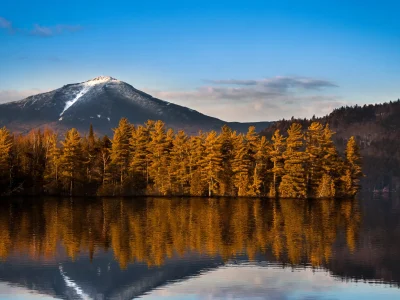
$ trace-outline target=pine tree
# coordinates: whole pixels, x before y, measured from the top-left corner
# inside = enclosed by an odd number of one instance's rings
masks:
[[[306,154],[308,155],[307,168],[307,186],[308,190],[307,194],[311,197],[315,197],[319,188],[321,181],[323,173],[323,166],[324,150],[322,146],[323,142],[324,128],[319,122],[313,122],[308,128],[305,136],[306,140]]]
[[[78,181],[82,179],[81,174],[83,163],[82,151],[81,142],[81,138],[77,130],[74,128],[67,132],[65,136],[65,140],[61,143],[63,147],[62,151],[61,160],[61,170],[62,170],[60,178],[65,182],[69,195],[73,195],[75,185]]]
[[[172,179],[172,183],[171,192],[178,195],[187,194],[186,189],[190,180],[188,154],[188,138],[184,131],[180,130],[176,135],[174,139],[172,148],[170,152],[170,164],[168,168],[169,169],[168,173],[171,174]]]
[[[286,151],[282,154],[285,160],[284,167],[284,171],[285,175],[283,177],[279,188],[280,196],[286,198],[305,198],[307,195],[307,191],[305,171],[305,166],[306,156],[301,150],[303,143],[303,136],[301,125],[297,123],[293,123],[288,130],[288,134]]]
[[[40,193],[43,185],[43,179],[45,164],[45,149],[43,143],[43,136],[39,128],[38,130],[33,130],[28,134],[26,138],[28,142],[29,146],[26,150],[25,154],[27,158],[28,164],[29,181],[28,186],[26,184],[25,187],[28,188],[33,193]]]
[[[218,184],[220,173],[222,169],[221,144],[215,131],[210,131],[206,137],[204,143],[204,157],[201,163],[202,180],[207,184],[208,188],[208,194],[210,198],[214,194],[218,194]]]
[[[112,165],[114,166],[117,172],[116,174],[119,178],[118,180],[120,184],[121,188],[123,187],[125,178],[127,177],[127,172],[129,164],[129,140],[132,133],[132,126],[126,118],[122,118],[119,123],[118,127],[114,129],[114,135],[112,141],[112,146],[110,156]]]
[[[44,179],[45,191],[51,194],[58,193],[59,191],[59,184],[60,180],[59,178],[60,174],[61,156],[61,150],[58,146],[58,138],[57,134],[53,133],[47,136],[47,141],[48,149],[46,157],[46,166],[45,170]]]
[[[12,145],[12,139],[10,134],[8,130],[4,127],[0,129],[0,194],[1,194],[6,191],[7,187],[7,186],[10,182],[10,175],[11,177],[10,169],[11,165],[10,164],[10,157]]]
[[[89,128],[89,132],[88,136],[82,139],[82,143],[83,155],[85,164],[86,172],[86,183],[88,184],[88,188],[92,189],[97,187],[101,180],[101,173],[99,152],[99,143],[95,136],[92,123]]]
[[[341,177],[344,184],[344,192],[346,196],[350,196],[352,197],[356,195],[360,188],[359,182],[361,177],[363,176],[362,171],[361,165],[362,163],[361,159],[360,150],[354,137],[352,136],[348,141],[346,148],[345,175]]]
[[[259,137],[254,126],[250,126],[245,136],[247,147],[247,153],[249,168],[249,180],[246,195],[251,196],[255,196],[259,194],[259,188],[261,184],[260,178],[258,173],[256,169],[256,160],[255,155],[257,151],[257,148],[259,144]]]
[[[337,150],[332,139],[334,132],[331,131],[327,123],[324,129],[322,138],[321,147],[323,150],[322,168],[324,173],[328,175],[332,180],[332,184],[331,184],[334,188],[334,193],[332,190],[332,197],[336,196],[340,179],[340,177],[343,172],[343,161],[339,155]]]
[[[221,130],[219,137],[221,144],[221,149],[222,165],[223,171],[220,175],[220,182],[219,187],[220,189],[219,194],[225,196],[233,196],[234,194],[233,174],[232,167],[234,156],[233,150],[235,141],[237,136],[236,132],[234,131],[226,125],[224,125]]]
[[[273,163],[272,171],[273,175],[273,178],[269,193],[269,197],[275,197],[279,195],[279,187],[281,180],[282,175],[283,177],[284,171],[284,161],[283,154],[286,147],[286,143],[285,138],[281,135],[279,130],[276,130],[272,138],[272,143],[271,160]]]
[[[271,167],[269,162],[270,158],[271,146],[266,138],[263,135],[255,147],[255,151],[254,155],[255,165],[253,173],[252,182],[250,189],[250,195],[255,196],[266,195],[267,189],[271,180],[269,176],[268,172]]]
[[[149,159],[148,144],[150,141],[150,134],[147,128],[143,126],[138,126],[133,132],[129,142],[131,151],[129,167],[130,172],[133,178],[133,184],[136,190],[144,191],[149,179]]]
[[[205,134],[201,132],[196,136],[191,136],[188,142],[188,161],[189,175],[190,191],[190,195],[196,196],[200,196],[204,195],[207,188],[207,184],[202,180],[202,164],[205,153]]]
[[[148,145],[148,149],[150,161],[149,172],[151,178],[154,184],[155,191],[165,195],[168,193],[170,187],[169,182],[168,166],[167,155],[169,143],[165,130],[165,124],[161,121],[157,121],[154,125],[154,130],[150,134],[150,141]]]
[[[111,183],[112,179],[112,175],[110,169],[110,163],[111,159],[110,155],[112,147],[112,143],[106,134],[99,143],[100,144],[101,170],[101,179],[103,187],[108,185]]]
[[[316,192],[315,195],[318,198],[331,198],[335,197],[336,193],[336,190],[334,181],[331,176],[325,173],[324,173],[321,178]]]
[[[251,167],[251,158],[249,154],[249,150],[250,146],[245,137],[241,133],[237,138],[234,145],[234,157],[232,165],[232,168],[234,175],[233,181],[236,189],[237,189],[237,196],[244,196],[248,195],[248,190],[250,181]]]

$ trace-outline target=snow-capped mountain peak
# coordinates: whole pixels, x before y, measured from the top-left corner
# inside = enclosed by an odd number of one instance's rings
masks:
[[[142,124],[150,120],[162,120],[170,127],[177,129],[185,129],[189,133],[195,133],[199,130],[218,130],[227,122],[207,116],[186,107],[180,106],[151,96],[118,79],[108,76],[99,76],[83,82],[68,84],[52,91],[31,96],[25,99],[0,105],[0,127],[5,126],[15,132],[27,132],[33,128],[40,128],[51,127],[62,132],[73,127],[83,132],[87,131],[91,123],[98,132],[112,134],[112,129],[117,126],[120,119],[124,117],[134,124]],[[246,132],[249,125],[236,123],[234,129]],[[260,129],[267,126],[263,125]]]
[[[105,83],[111,81],[115,81],[119,82],[119,80],[115,78],[108,76],[99,76],[84,82],[86,84],[98,84]]]
[[[80,84],[77,85],[80,86],[79,92],[70,100],[65,102],[64,110],[60,113],[60,117],[72,106],[79,100],[87,93],[92,89],[96,87],[100,88],[104,85],[111,82],[116,83],[120,83],[120,81],[115,78],[108,76],[99,76],[84,82]]]

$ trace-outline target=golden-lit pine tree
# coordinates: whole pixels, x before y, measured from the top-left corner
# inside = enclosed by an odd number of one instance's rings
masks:
[[[122,188],[124,181],[128,174],[129,158],[129,140],[131,136],[133,130],[131,125],[126,118],[122,118],[119,123],[118,127],[114,129],[114,133],[112,141],[112,146],[110,154],[111,162],[116,170],[116,176]]]
[[[198,135],[190,137],[188,143],[188,159],[189,177],[190,191],[190,195],[196,196],[200,196],[204,195],[205,191],[207,188],[207,183],[202,180],[202,164],[205,153],[205,134],[200,131]]]
[[[222,165],[223,171],[221,172],[219,188],[220,188],[219,194],[225,196],[232,196],[235,194],[233,180],[232,161],[233,163],[234,155],[233,150],[234,146],[234,142],[237,136],[236,131],[234,131],[226,125],[224,125],[221,130],[219,137],[221,144]]]
[[[148,149],[150,161],[149,172],[151,178],[154,184],[153,188],[154,188],[156,192],[166,195],[168,193],[170,186],[169,187],[168,160],[168,148],[169,144],[165,130],[165,124],[161,121],[157,121],[154,125],[154,130],[150,134],[150,141],[148,144]]]
[[[217,134],[215,131],[210,131],[207,135],[204,142],[204,156],[201,163],[202,180],[207,184],[208,188],[208,196],[212,197],[211,196],[218,193],[218,184],[220,173],[222,170],[221,144]]]
[[[96,183],[100,181],[100,171],[98,167],[98,163],[99,159],[98,155],[99,151],[99,147],[98,142],[95,135],[92,124],[90,124],[88,136],[82,139],[82,143],[83,153],[86,170],[86,179],[88,184]]]
[[[30,175],[27,181],[29,184],[29,188],[33,194],[42,191],[43,181],[43,177],[45,165],[45,149],[43,143],[43,135],[40,129],[30,131],[28,135],[24,138],[27,142],[27,146],[25,150],[25,154],[28,165],[28,169],[27,171]]]
[[[256,196],[259,191],[259,187],[261,184],[256,168],[256,160],[255,156],[260,139],[258,134],[256,133],[256,129],[254,126],[250,126],[247,131],[245,136],[247,147],[248,154],[247,156],[249,160],[249,179],[247,191],[247,196]]]
[[[148,144],[150,141],[150,134],[147,127],[139,125],[132,133],[130,140],[130,149],[131,153],[130,157],[129,168],[131,174],[133,178],[132,181],[135,188],[140,190],[144,190],[149,180],[149,161]]]
[[[323,149],[323,155],[321,165],[324,178],[322,178],[321,182],[318,188],[319,192],[317,197],[335,197],[337,194],[341,174],[343,171],[343,162],[339,155],[335,146],[332,139],[333,133],[330,129],[327,123],[324,128],[322,138],[321,145],[321,149]],[[321,193],[322,190],[327,191],[331,191],[328,193]]]
[[[56,133],[52,133],[47,136],[47,141],[48,149],[46,157],[46,165],[44,177],[44,186],[45,192],[52,194],[59,192],[59,184],[60,180],[59,180],[61,160],[61,150],[58,145],[58,137]]]
[[[65,136],[65,140],[61,142],[62,146],[61,164],[61,168],[60,179],[64,182],[69,194],[69,195],[73,195],[74,189],[74,185],[79,181],[83,181],[81,176],[83,163],[81,138],[77,130],[74,128],[67,132]]]
[[[297,123],[293,123],[288,130],[288,136],[286,142],[286,149],[283,155],[285,160],[284,167],[284,172],[285,174],[282,178],[279,189],[280,196],[286,198],[305,198],[307,195],[307,191],[305,171],[306,155],[301,149],[303,145],[303,141],[304,137],[301,125]]]
[[[233,151],[234,153],[234,157],[232,165],[233,175],[233,179],[234,185],[237,191],[237,196],[244,196],[248,195],[249,183],[250,183],[251,163],[249,152],[250,145],[248,143],[244,135],[240,134],[237,138],[235,142]]]
[[[175,136],[170,154],[170,163],[168,168],[172,178],[172,186],[171,193],[180,195],[188,194],[188,187],[190,179],[189,169],[188,152],[188,138],[184,131],[180,130]]]
[[[272,182],[270,186],[269,195],[271,197],[275,197],[279,195],[279,187],[281,180],[282,175],[283,177],[284,171],[284,161],[283,154],[286,148],[286,143],[285,138],[281,135],[279,130],[276,130],[271,138],[272,142],[271,156],[271,160],[273,164],[272,170],[273,178]]]
[[[307,166],[307,179],[308,195],[311,197],[315,197],[319,188],[321,181],[323,173],[323,166],[322,166],[324,154],[324,150],[322,147],[324,129],[323,125],[318,122],[314,122],[309,126],[305,135],[306,143],[306,154],[308,155]]]
[[[360,150],[358,145],[353,135],[347,142],[346,150],[345,173],[342,177],[342,187],[343,185],[342,192],[347,196],[352,197],[356,195],[360,188],[360,178],[363,177],[361,163],[362,165]]]
[[[12,138],[8,130],[4,127],[0,129],[0,194],[1,194],[6,191],[6,189],[10,182],[10,166],[11,168],[10,161],[10,157],[12,145]]]
[[[101,140],[99,143],[100,159],[101,163],[101,176],[102,188],[106,187],[104,186],[109,186],[112,181],[112,174],[110,169],[111,161],[110,153],[111,153],[112,144],[110,140],[106,134]]]
[[[331,198],[335,197],[336,193],[336,189],[334,180],[333,179],[329,174],[325,173],[323,173],[321,178],[319,179],[319,183],[316,191],[313,195],[314,197],[321,198]]]
[[[250,188],[250,195],[255,196],[266,195],[269,184],[271,179],[268,173],[270,167],[270,158],[271,146],[265,136],[262,136],[259,140],[255,147],[254,159],[255,163],[252,180]]]

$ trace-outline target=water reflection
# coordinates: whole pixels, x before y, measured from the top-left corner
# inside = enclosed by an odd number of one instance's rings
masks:
[[[148,297],[170,296],[174,299],[179,296],[192,294],[198,297],[229,297],[233,292],[245,299],[267,292],[271,295],[275,292],[288,290],[297,292],[276,294],[276,298],[322,297],[316,291],[324,291],[335,300],[338,291],[361,289],[355,281],[369,281],[363,286],[374,287],[371,283],[388,283],[392,286],[397,286],[400,281],[398,250],[400,202],[386,199],[372,199],[360,201],[305,200],[217,199],[187,198],[183,199],[149,198],[121,199],[33,199],[3,200],[0,204],[0,284],[17,285],[22,291],[33,290],[59,298],[76,299],[129,299],[149,293]],[[369,295],[375,295],[381,289],[373,288]],[[397,287],[391,293],[399,293]],[[5,292],[0,286],[0,295]],[[208,292],[214,287],[215,293]],[[179,281],[179,285],[169,283]]]
[[[104,199],[100,201],[64,200],[42,201],[27,205],[19,203],[10,203],[7,209],[2,209],[0,213],[0,258],[5,259],[11,255],[24,253],[35,259],[53,260],[61,251],[59,245],[73,261],[79,252],[85,251],[93,259],[97,251],[111,248],[121,268],[126,268],[129,263],[144,262],[149,266],[161,266],[167,257],[184,256],[187,252],[222,257],[225,261],[239,255],[246,255],[250,261],[261,255],[271,251],[275,259],[288,264],[308,264],[316,266],[329,262],[332,254],[332,246],[341,232],[345,234],[348,249],[353,252],[360,221],[360,215],[356,201],[335,201],[331,200],[308,202],[301,200],[266,201],[247,199],[176,199],[153,198],[128,200]]]

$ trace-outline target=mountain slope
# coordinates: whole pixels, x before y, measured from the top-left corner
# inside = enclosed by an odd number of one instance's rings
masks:
[[[225,124],[231,124],[215,118],[210,117],[188,108],[155,98],[137,89],[126,83],[111,77],[101,76],[85,82],[65,85],[61,88],[45,93],[32,96],[25,99],[0,105],[0,126],[6,126],[14,132],[26,132],[34,128],[39,128],[47,126],[62,131],[74,127],[83,132],[87,131],[91,123],[98,133],[110,134],[112,128],[116,127],[121,117],[126,117],[131,123],[141,124],[150,119],[164,121],[168,127],[185,130],[189,133],[194,133],[200,130],[218,130]],[[231,126],[237,131],[246,131],[249,125],[257,125],[260,130],[270,124],[269,122],[247,123],[235,123]]]

